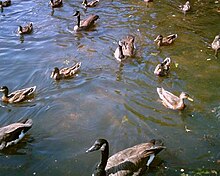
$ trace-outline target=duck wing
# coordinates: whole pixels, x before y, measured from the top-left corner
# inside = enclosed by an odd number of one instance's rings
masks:
[[[165,106],[172,107],[177,105],[180,99],[178,99],[180,98],[171,93],[167,91],[162,88],[157,88],[157,91],[159,96],[163,102]]]
[[[8,125],[4,127],[0,128],[0,149],[4,149],[3,148],[8,146],[14,143],[16,143],[21,139],[22,139],[25,133],[32,127],[33,121],[31,119],[27,119],[22,122],[19,122]]]
[[[90,15],[88,18],[82,21],[81,20],[81,25],[79,26],[83,27],[87,27],[93,25],[96,20],[100,18],[99,17],[98,15]]]
[[[161,147],[163,146],[154,147],[154,144],[149,142],[150,143],[145,143],[137,145],[134,146],[121,151],[115,154],[108,159],[108,162],[106,167],[106,171],[108,174],[123,175],[137,175],[141,173],[146,170],[146,166],[148,159],[148,157],[152,154],[156,154],[165,147]]]

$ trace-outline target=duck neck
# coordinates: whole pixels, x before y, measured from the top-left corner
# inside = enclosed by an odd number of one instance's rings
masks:
[[[119,57],[120,59],[124,58],[122,47],[123,46],[119,45]]]
[[[80,15],[78,15],[77,18],[77,26],[80,27]]]
[[[109,155],[109,144],[108,143],[104,144],[106,145],[103,151],[101,151],[101,160],[99,164],[98,165],[98,169],[102,172],[106,171],[105,170],[105,166],[106,167]]]

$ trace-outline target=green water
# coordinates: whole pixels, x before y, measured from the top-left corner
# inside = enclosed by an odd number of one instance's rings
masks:
[[[216,11],[220,5],[220,1],[210,0],[198,0],[190,1],[192,9],[185,17],[177,7],[186,1],[181,0],[157,0],[152,4],[147,4],[141,1],[134,1],[128,0],[100,1],[99,5],[95,8],[83,10],[80,1],[64,0],[64,6],[53,13],[48,5],[49,1],[37,0],[32,1],[28,0],[24,1],[12,1],[12,6],[5,8],[4,12],[0,14],[0,85],[7,85],[11,91],[22,88],[37,85],[36,97],[30,102],[13,105],[0,103],[0,122],[1,126],[9,124],[23,118],[32,118],[34,123],[27,136],[18,144],[5,150],[0,153],[0,176],[21,176],[25,175],[56,176],[64,175],[85,176],[91,175],[100,157],[99,151],[89,154],[84,153],[98,137],[106,138],[109,142],[111,155],[122,149],[147,141],[153,138],[162,139],[167,148],[158,155],[146,175],[159,176],[208,175],[219,175],[220,145],[220,133],[219,129],[220,117],[220,76],[220,56],[216,58],[210,45],[214,38],[220,31],[220,13]],[[160,102],[155,88],[162,87],[176,94],[184,91],[190,94],[194,102],[186,101],[187,108],[182,112],[166,109]],[[117,46],[117,41],[127,34],[135,35],[137,51],[135,57],[121,64],[114,59],[113,53]],[[78,76],[73,79],[56,82],[49,77],[54,66],[63,67],[76,62],[82,62],[82,66]],[[76,33],[72,30],[77,21],[73,14],[76,10],[80,10],[83,18],[91,14],[97,14],[101,17],[91,31]],[[172,61],[170,75],[166,78],[158,78],[153,73],[155,66],[166,57],[171,57]],[[173,45],[158,49],[153,40],[159,34],[166,35],[177,32],[178,37]],[[31,35],[26,35],[22,38],[16,33],[18,25],[24,25],[29,22],[33,22],[34,30]]]

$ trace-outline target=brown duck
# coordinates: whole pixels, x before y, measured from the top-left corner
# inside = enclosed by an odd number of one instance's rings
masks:
[[[170,68],[171,59],[167,57],[163,62],[157,65],[154,71],[154,74],[158,76],[162,76],[160,77],[164,76],[167,76],[169,72]]]
[[[63,1],[61,0],[55,0],[57,1],[50,0],[50,4],[52,8],[58,8],[63,6]]]
[[[147,168],[151,163],[155,157],[159,152],[165,148],[160,141],[154,140],[149,141],[151,142],[139,144],[121,151],[113,155],[109,158],[109,144],[107,140],[103,139],[99,139],[95,141],[95,143],[85,152],[92,152],[94,151],[101,150],[101,160],[92,176],[120,176],[135,175],[137,176],[143,174]]]
[[[181,93],[179,97],[178,97],[170,92],[165,90],[162,88],[157,88],[157,92],[159,96],[162,101],[162,104],[166,107],[170,109],[179,110],[180,110],[184,109],[186,105],[185,106],[184,99],[189,99],[187,100],[193,101],[193,99],[189,97],[189,95],[187,93],[183,92]]]
[[[0,150],[4,149],[13,144],[17,144],[25,135],[30,128],[31,128],[33,123],[32,120],[33,119],[26,119],[19,122],[11,124],[0,128]]]
[[[59,69],[58,67],[55,67],[51,75],[51,79],[52,78],[56,80],[71,78],[78,72],[81,66],[81,62],[80,62],[78,63],[77,63],[74,65],[73,66]]]
[[[0,92],[3,92],[2,101],[6,103],[18,103],[26,100],[32,97],[36,89],[36,86],[31,87],[22,89],[20,90],[15,91],[9,94],[9,90],[7,86],[3,86],[0,88]]]
[[[158,35],[154,41],[157,42],[158,47],[162,46],[166,46],[172,44],[177,37],[177,34],[172,34],[166,37],[161,36],[163,35]]]
[[[82,4],[83,4],[84,7],[94,7],[98,5],[99,1],[100,0],[95,0],[88,2],[87,0],[83,0]]]
[[[81,21],[80,20],[80,13],[79,11],[75,11],[77,12],[73,15],[76,16],[77,16],[77,24],[78,25],[74,26],[74,31],[78,31],[85,30],[89,29],[95,22],[98,18],[99,20],[99,16],[97,15],[91,15],[85,19]]]
[[[23,27],[21,26],[18,27],[18,33],[21,34],[28,34],[32,33],[33,29],[33,23],[29,23],[28,25]]]

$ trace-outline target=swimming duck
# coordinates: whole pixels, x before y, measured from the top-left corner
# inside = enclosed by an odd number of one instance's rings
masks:
[[[2,101],[6,103],[16,103],[21,102],[27,99],[31,98],[31,97],[34,93],[36,89],[36,86],[31,87],[22,89],[20,90],[15,91],[9,94],[8,95],[9,91],[8,87],[4,86],[3,86],[1,87],[0,88],[0,92],[3,92]]]
[[[7,0],[3,2],[1,0],[0,2],[0,7],[7,7],[11,5],[11,0]]]
[[[153,2],[153,0],[144,0],[144,2]]]
[[[99,0],[95,0],[88,2],[86,1],[88,0],[83,0],[82,5],[83,3],[84,7],[95,7],[99,2]]]
[[[184,5],[180,5],[180,9],[183,11],[184,15],[185,15],[187,11],[189,11],[191,7],[190,8],[190,4],[188,0]]]
[[[177,34],[172,34],[166,37],[161,36],[163,35],[158,35],[154,41],[157,42],[158,47],[163,46],[169,45],[172,44],[177,37]]]
[[[101,160],[96,169],[93,175],[94,176],[109,176],[107,175],[116,176],[139,175],[143,174],[143,173],[151,163],[155,157],[159,152],[165,148],[162,143],[162,142],[158,140],[154,140],[154,139],[147,143],[145,143],[139,144],[121,151],[113,155],[109,158],[109,144],[107,140],[105,139],[99,139],[95,141],[95,143],[85,152],[91,152],[99,150],[101,150]]]
[[[51,75],[51,79],[52,78],[56,80],[64,79],[68,78],[72,78],[79,70],[81,66],[81,62],[80,62],[78,63],[77,63],[74,65],[73,66],[60,69],[56,67],[54,69]]]
[[[122,45],[123,54],[126,56],[132,57],[134,55],[135,45],[134,46],[135,37],[131,35],[127,35],[123,40],[122,38],[123,47]]]
[[[98,18],[99,20],[99,16],[97,15],[91,15],[87,18],[84,20],[80,21],[80,13],[79,11],[75,11],[77,12],[73,15],[76,16],[77,16],[77,24],[78,25],[74,26],[74,31],[78,31],[85,30],[89,29],[94,23]]]
[[[29,23],[28,25],[23,27],[21,26],[18,27],[18,33],[21,34],[30,34],[33,30],[33,23]]]
[[[31,128],[33,123],[32,119],[25,119],[25,120],[5,126],[0,128],[0,150],[1,150],[13,144],[17,144],[25,135],[30,128]]]
[[[154,71],[154,74],[158,76],[162,76],[160,77],[164,76],[167,76],[169,72],[170,68],[171,59],[167,57],[163,62],[157,65]]]
[[[218,50],[220,49],[220,35],[217,35],[211,45],[212,49],[215,50],[215,56],[219,55],[218,54]]]
[[[57,1],[50,0],[50,4],[52,8],[58,8],[63,6],[63,1],[61,0],[55,0]]]
[[[114,56],[120,63],[121,61],[126,59],[125,55],[123,53],[123,48],[122,50],[124,43],[125,42],[119,41],[118,43],[118,47],[116,49],[114,53]]]
[[[160,98],[161,99],[164,106],[170,109],[179,110],[180,110],[184,109],[186,105],[184,103],[184,99],[189,99],[187,100],[193,101],[193,99],[189,97],[189,95],[187,93],[183,92],[181,93],[179,97],[178,97],[167,91],[162,88],[157,88],[157,92]]]

